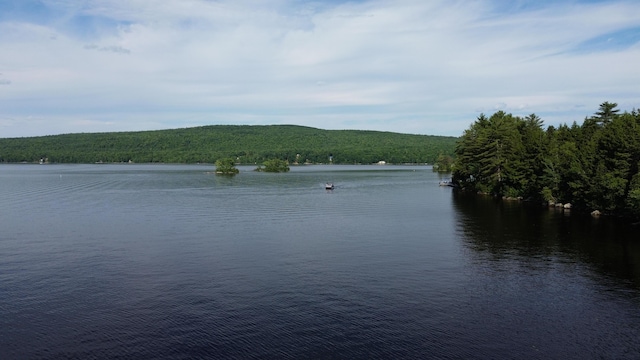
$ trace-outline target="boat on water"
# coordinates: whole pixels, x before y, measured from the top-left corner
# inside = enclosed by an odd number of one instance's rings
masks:
[[[439,185],[442,186],[448,186],[452,187],[454,186],[452,181],[450,180],[443,180],[439,182]]]
[[[332,183],[326,183],[325,185],[325,189],[328,190],[333,190],[334,188],[334,184]]]

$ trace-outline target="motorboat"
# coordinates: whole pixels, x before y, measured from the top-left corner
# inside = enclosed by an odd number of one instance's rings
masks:
[[[440,187],[441,186],[445,186],[454,187],[454,185],[452,181],[450,180],[443,180],[439,182]]]

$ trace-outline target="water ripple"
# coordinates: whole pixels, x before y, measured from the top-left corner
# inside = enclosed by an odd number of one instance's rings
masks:
[[[451,190],[437,187],[438,176],[425,168],[350,168],[322,167],[296,168],[287,174],[269,174],[244,171],[232,178],[209,175],[206,168],[193,166],[68,166],[2,167],[0,188],[2,232],[0,236],[0,353],[7,359],[42,358],[94,359],[169,358],[285,359],[362,358],[584,358],[603,357],[632,358],[639,353],[638,291],[632,279],[617,278],[593,268],[580,244],[551,231],[533,239],[531,224],[511,225],[522,217],[502,213],[488,206],[476,212],[468,203],[452,201]],[[332,181],[338,186],[331,192],[323,188],[324,181]]]

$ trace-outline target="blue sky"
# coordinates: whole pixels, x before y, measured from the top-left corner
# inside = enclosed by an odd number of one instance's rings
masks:
[[[0,0],[0,138],[89,132],[153,130],[219,124],[293,124],[328,129],[355,129],[458,136],[482,113],[491,114],[499,109],[521,116],[535,113],[549,125],[579,121],[594,113],[603,101],[617,102],[623,111],[640,107],[640,1],[596,1],[410,0],[382,1],[218,0]]]

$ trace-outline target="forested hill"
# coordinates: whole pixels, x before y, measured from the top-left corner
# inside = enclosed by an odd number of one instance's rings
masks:
[[[180,129],[134,132],[90,133],[68,134],[37,137],[0,139],[0,163],[35,162],[45,159],[52,163],[134,162],[139,163],[161,162],[168,163],[212,163],[221,158],[233,157],[240,163],[248,164],[261,163],[268,159],[282,159],[291,162],[328,163],[330,155],[335,164],[374,163],[380,161],[391,163],[433,163],[440,154],[453,155],[457,138],[452,137],[403,134],[388,132],[351,130],[327,130],[291,125],[250,126],[246,125],[214,125]]]

